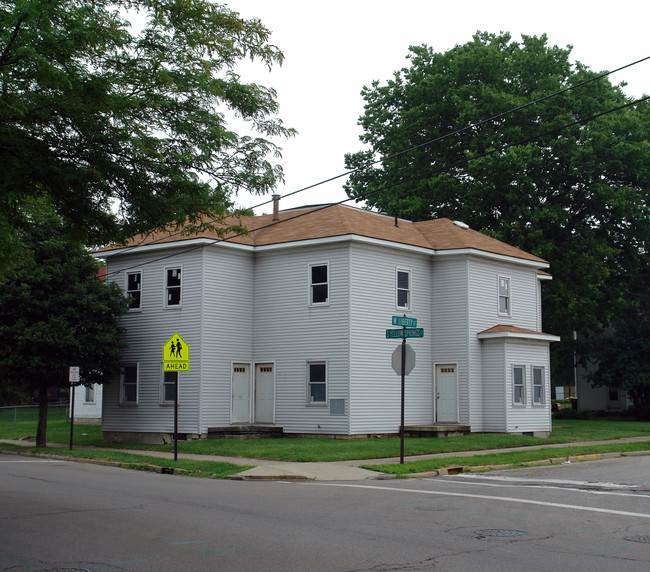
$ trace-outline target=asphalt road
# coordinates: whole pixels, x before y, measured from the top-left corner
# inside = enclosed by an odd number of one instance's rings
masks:
[[[390,481],[338,482],[274,482],[209,480],[134,471],[95,465],[0,454],[0,570],[18,570],[249,571],[518,571],[647,571],[650,567],[650,457],[637,457],[473,475]]]

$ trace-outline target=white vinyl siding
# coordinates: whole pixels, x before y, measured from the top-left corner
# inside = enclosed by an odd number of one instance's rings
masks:
[[[109,280],[124,284],[124,272],[129,272],[136,265],[142,269],[142,280],[143,290],[141,312],[130,312],[120,317],[120,325],[125,329],[121,339],[128,345],[121,351],[121,363],[138,363],[138,377],[137,408],[120,406],[120,383],[106,384],[104,388],[103,403],[102,430],[112,432],[172,434],[174,429],[173,408],[161,407],[161,367],[163,346],[175,332],[179,333],[192,349],[200,349],[203,318],[202,250],[187,252],[180,247],[166,252],[166,257],[162,259],[159,252],[136,252],[127,256],[110,257],[107,261],[107,274]],[[182,387],[183,404],[179,412],[179,433],[199,434],[201,429],[199,417],[200,397],[199,389],[201,365],[200,351],[193,355],[190,371],[179,374]],[[182,304],[171,314],[163,309],[161,303],[166,297],[166,270],[180,265],[171,265],[169,257],[175,252],[182,253]]]
[[[405,410],[406,425],[433,423],[433,378],[432,337],[434,330],[431,324],[431,257],[424,255],[368,245],[352,244],[351,249],[351,294],[349,319],[351,331],[350,412],[352,421],[351,434],[362,434],[376,432],[397,433],[400,423],[400,378],[391,368],[391,355],[400,344],[399,340],[385,338],[385,331],[392,328],[392,317],[395,313],[396,285],[396,268],[410,268],[411,292],[417,291],[417,296],[412,297],[409,316],[417,319],[417,325],[424,329],[424,338],[410,338],[407,342],[416,352],[416,365],[406,379]]]
[[[202,320],[200,354],[201,389],[199,397],[201,404],[201,428],[205,431],[210,428],[230,425],[232,403],[231,382],[233,362],[247,364],[253,361],[254,312],[255,306],[253,292],[255,276],[254,258],[251,253],[232,249],[222,245],[204,249],[204,282],[202,290]],[[182,396],[184,405],[189,399],[183,387]],[[271,297],[275,287],[268,287],[265,294]],[[249,400],[254,398],[254,393],[250,393]],[[272,357],[262,361],[273,361]]]
[[[498,324],[511,325],[537,331],[538,314],[535,302],[537,294],[537,273],[535,268],[518,265],[507,262],[492,261],[476,257],[468,257],[467,262],[468,303],[469,311],[467,317],[468,322],[467,338],[469,363],[468,376],[468,389],[470,404],[469,422],[473,431],[481,431],[499,415],[501,408],[493,402],[484,403],[483,397],[485,389],[483,385],[486,376],[482,369],[482,342],[478,339],[477,334]],[[500,277],[507,277],[509,281],[510,309],[510,316],[498,314],[498,286]],[[509,361],[508,371],[501,374],[500,379],[512,379],[511,365],[515,363],[526,365],[532,364],[531,360]],[[507,403],[512,404],[512,392],[510,388]],[[490,410],[491,405],[495,407],[494,411]]]
[[[275,424],[283,427],[285,433],[348,433],[350,325],[349,280],[350,267],[348,242],[329,246],[303,247],[257,253],[255,257],[254,288],[253,363],[275,362]],[[312,407],[309,402],[305,368],[307,362],[327,362],[327,405],[333,400],[344,400],[345,415],[332,415],[329,407]],[[311,286],[311,267],[325,265],[327,269],[328,304],[312,305],[303,303]],[[305,278],[296,281],[296,276]]]
[[[458,371],[458,401],[459,423],[464,424],[476,423],[477,413],[470,421],[470,397],[469,390],[470,370],[469,349],[470,345],[469,324],[470,313],[468,276],[469,270],[467,258],[461,257],[455,258],[447,257],[433,258],[431,284],[431,323],[430,334],[425,329],[425,336],[429,336],[432,347],[432,359],[437,363],[456,363]],[[479,357],[479,372],[481,366]]]
[[[506,360],[509,364],[522,364],[526,366],[525,386],[526,402],[526,407],[513,404],[507,411],[507,432],[516,433],[521,433],[539,431],[551,432],[551,415],[550,406],[547,402],[543,406],[531,407],[532,401],[530,396],[532,392],[532,377],[530,373],[533,364],[549,363],[549,342],[539,342],[521,339],[519,340],[509,340],[505,342]],[[546,366],[543,371],[543,389],[544,395],[549,395],[550,389],[550,380]],[[512,403],[512,391],[508,389],[508,402]]]
[[[505,344],[500,340],[487,340],[482,342],[483,405],[483,431],[490,432],[502,432],[506,431],[507,410],[510,406],[510,402],[506,400],[508,393],[506,385],[507,380],[506,355]]]

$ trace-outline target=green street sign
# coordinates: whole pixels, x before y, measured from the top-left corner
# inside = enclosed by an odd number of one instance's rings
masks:
[[[412,338],[420,338],[424,337],[424,328],[404,328],[402,329],[390,329],[386,330],[386,338],[389,339]]]
[[[418,319],[404,316],[392,316],[392,326],[399,326],[415,328],[417,325],[417,320]]]

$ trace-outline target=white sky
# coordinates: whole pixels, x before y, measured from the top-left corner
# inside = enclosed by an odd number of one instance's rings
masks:
[[[650,55],[650,2],[646,0],[547,0],[535,3],[525,0],[466,0],[457,2],[430,0],[331,0],[324,2],[300,0],[223,0],[229,7],[245,18],[258,18],[272,31],[271,42],[285,53],[283,67],[274,67],[271,72],[242,68],[242,80],[255,82],[276,89],[281,108],[279,115],[287,126],[297,129],[299,133],[295,139],[275,141],[283,148],[282,164],[286,181],[276,192],[283,195],[344,173],[344,154],[360,150],[358,119],[363,113],[362,87],[376,79],[383,83],[397,70],[408,65],[406,57],[410,45],[427,44],[439,53],[470,41],[477,30],[495,33],[507,30],[517,42],[522,35],[548,35],[550,45],[573,45],[572,60],[579,60],[595,72],[615,69]],[[281,208],[345,200],[342,178],[280,201]],[[628,82],[627,95],[638,97],[650,91],[650,64],[649,60],[611,76],[612,83]],[[240,206],[251,207],[271,198],[239,195]],[[270,212],[271,206],[256,208],[256,213]]]

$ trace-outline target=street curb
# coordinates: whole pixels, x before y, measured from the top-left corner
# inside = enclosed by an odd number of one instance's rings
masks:
[[[527,467],[531,467],[572,463],[623,457],[630,456],[639,456],[650,455],[650,451],[618,452],[586,454],[552,458],[518,463],[499,465],[454,466],[420,473],[408,473],[400,475],[390,474],[385,475],[395,478],[431,478],[441,476],[447,476],[460,473],[474,473],[491,471],[496,470],[506,470]]]

